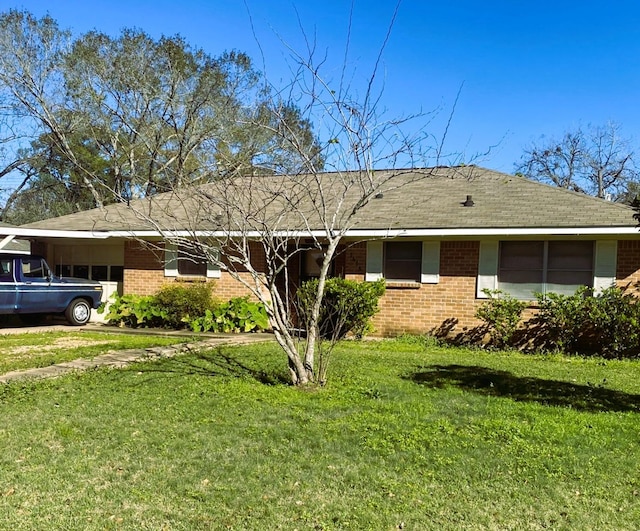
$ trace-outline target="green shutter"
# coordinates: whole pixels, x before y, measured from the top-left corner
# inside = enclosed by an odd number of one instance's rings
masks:
[[[499,241],[481,241],[480,246],[477,283],[477,298],[487,298],[487,295],[482,291],[485,289],[495,290],[497,288],[498,258]]]
[[[593,281],[594,292],[598,293],[614,284],[616,280],[617,252],[617,241],[612,240],[595,241],[594,283]]]
[[[426,284],[437,284],[439,281],[440,255],[440,241],[424,241],[422,245],[422,258],[421,279],[421,283]]]
[[[367,241],[366,258],[366,268],[365,281],[375,281],[383,278],[383,241]]]

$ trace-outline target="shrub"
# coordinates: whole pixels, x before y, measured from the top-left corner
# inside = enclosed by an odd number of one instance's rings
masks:
[[[640,304],[636,297],[616,287],[611,287],[604,290],[597,296],[586,299],[586,320],[588,324],[587,339],[591,339],[596,347],[598,352],[605,356],[612,357],[624,357],[638,354],[640,350]]]
[[[155,303],[162,308],[165,314],[165,321],[164,326],[177,329],[187,327],[190,321],[196,318],[204,315],[206,311],[212,308],[214,303],[212,296],[213,283],[205,282],[199,283],[177,283],[169,284],[161,288],[159,292],[155,294]]]
[[[638,355],[640,351],[640,305],[637,298],[618,287],[613,286],[592,297],[590,288],[581,288],[573,295],[561,295],[555,294],[537,295],[540,308],[536,321],[544,335],[547,345],[567,353],[592,353],[609,357],[625,357]]]
[[[319,320],[319,333],[321,338],[342,339],[350,332],[357,338],[361,338],[371,330],[370,319],[378,310],[378,302],[385,290],[384,280],[373,282],[361,282],[339,278],[329,278],[326,282]],[[297,295],[299,316],[304,324],[308,323],[318,286],[318,279],[313,279],[303,283],[298,290]]]
[[[204,315],[194,319],[190,320],[189,325],[194,332],[219,332],[226,333],[233,332],[237,333],[244,332],[249,332],[268,329],[269,325],[266,309],[263,304],[254,301],[250,301],[248,297],[238,297],[232,299],[226,303],[219,304],[212,308],[205,310]]]
[[[520,301],[505,293],[499,290],[494,290],[484,289],[483,292],[489,296],[489,299],[482,304],[476,311],[476,317],[484,322],[488,329],[493,343],[500,348],[511,344],[521,318],[523,312],[526,306],[526,302]]]
[[[572,295],[566,295],[554,293],[536,294],[539,310],[535,320],[540,328],[544,344],[548,347],[568,353],[575,352],[578,348],[587,326],[585,311],[586,307],[585,302],[590,298],[591,288],[581,287]]]

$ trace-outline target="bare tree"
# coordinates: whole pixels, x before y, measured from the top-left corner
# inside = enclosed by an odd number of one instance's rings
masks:
[[[436,170],[420,169],[438,149],[437,145],[429,149],[424,130],[410,136],[403,130],[408,119],[385,119],[380,110],[380,93],[376,91],[377,61],[362,97],[358,99],[339,81],[335,87],[321,76],[323,58],[317,63],[311,46],[307,58],[294,53],[296,76],[285,92],[286,99],[272,101],[272,115],[276,119],[268,123],[249,121],[250,127],[266,127],[274,140],[270,149],[296,151],[302,163],[299,172],[275,175],[268,163],[273,157],[265,156],[264,175],[235,176],[176,194],[165,204],[150,202],[144,216],[171,243],[198,256],[204,255],[242,284],[259,300],[265,304],[276,340],[286,353],[292,382],[298,386],[319,381],[316,354],[319,335],[319,320],[325,285],[332,261],[340,251],[348,232],[365,221],[368,206],[376,197],[390,190],[404,187],[418,179],[427,179]],[[322,258],[315,296],[305,317],[305,341],[299,341],[297,331],[298,322],[289,287],[289,273],[296,256],[309,249],[320,251]],[[329,172],[316,164],[316,159],[306,155],[304,138],[288,124],[285,113],[290,101],[295,101],[302,111],[302,116],[314,125],[321,139],[322,155]]]
[[[515,166],[518,172],[529,178],[564,188],[602,198],[625,200],[628,189],[638,182],[639,173],[634,162],[634,154],[629,140],[620,136],[620,125],[613,123],[609,123],[604,126],[591,126],[584,130],[580,128],[566,133],[560,140],[551,139],[532,146],[525,150],[520,163]]]

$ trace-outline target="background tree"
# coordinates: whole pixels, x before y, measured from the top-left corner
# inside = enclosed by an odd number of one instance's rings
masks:
[[[597,197],[623,201],[629,201],[629,190],[633,190],[637,185],[640,175],[636,166],[630,140],[620,136],[620,125],[613,123],[602,126],[590,126],[585,130],[580,128],[566,133],[560,140],[550,139],[533,145],[524,151],[521,161],[516,166],[516,171],[528,178]]]
[[[7,103],[13,117],[20,119],[24,133],[20,149],[30,154],[26,161],[32,161],[18,192],[9,196],[4,208],[5,218],[28,211],[17,206],[46,194],[47,200],[59,203],[53,210],[41,212],[45,216],[67,204],[75,211],[118,201],[124,201],[215,179],[236,172],[249,173],[264,165],[267,152],[278,159],[274,165],[283,170],[298,169],[300,152],[312,157],[319,153],[309,122],[303,119],[295,105],[274,109],[274,98],[260,73],[254,69],[250,58],[239,52],[230,52],[214,57],[190,46],[181,37],[165,37],[155,40],[140,30],[125,30],[116,38],[94,31],[72,40],[69,33],[60,29],[51,17],[37,18],[27,12],[12,10],[0,16],[0,95]],[[278,133],[272,124],[286,113],[288,130],[298,133],[305,145],[301,151],[277,152],[272,145]]]

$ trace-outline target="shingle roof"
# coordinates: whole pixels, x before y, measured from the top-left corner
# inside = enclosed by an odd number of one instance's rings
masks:
[[[634,227],[633,210],[629,207],[535,182],[524,178],[472,166],[403,171],[389,183],[381,198],[373,199],[357,215],[355,229],[437,229],[519,228]],[[214,199],[209,205],[200,195],[161,194],[150,200],[133,201],[130,206],[119,204],[30,224],[23,226],[30,228],[107,231],[116,230],[149,230],[154,228],[142,212],[150,212],[163,228],[180,229],[215,229],[220,224],[219,207]],[[250,201],[260,203],[260,193],[255,176],[250,182],[236,181],[237,202]],[[260,182],[280,190],[283,196],[300,185],[300,177],[293,183],[290,176],[260,177]],[[320,183],[326,190],[338,193],[341,188],[336,183],[345,176],[328,173],[320,176],[319,181],[309,176],[310,188]],[[286,228],[301,228],[300,217],[291,212]],[[274,199],[270,215],[283,210],[283,204]],[[218,188],[205,186],[198,189],[214,196]],[[468,196],[472,196],[473,206],[462,206]],[[302,192],[301,197],[311,205],[311,198]],[[266,212],[271,206],[262,204],[261,208]],[[311,228],[319,228],[316,220]]]

